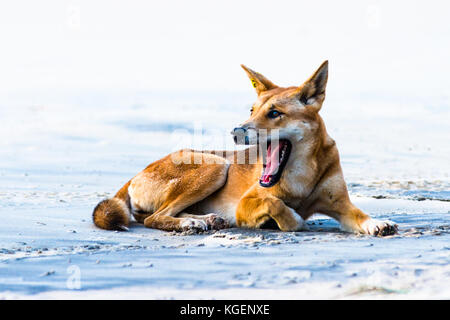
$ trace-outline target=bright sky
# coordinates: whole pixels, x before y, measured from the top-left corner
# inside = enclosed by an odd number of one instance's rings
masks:
[[[267,1],[74,1],[3,1],[0,5],[0,37],[1,41],[0,92],[47,89],[130,89],[147,90],[151,89],[244,90],[250,85],[239,65],[243,63],[260,72],[280,85],[300,84],[326,59],[330,59],[330,80],[334,88],[348,92],[355,90],[416,93],[425,92],[430,95],[448,95],[447,76],[450,72],[450,41],[449,4],[444,1]]]

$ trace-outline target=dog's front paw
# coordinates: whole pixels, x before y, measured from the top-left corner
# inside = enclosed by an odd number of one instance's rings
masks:
[[[298,224],[295,231],[308,231],[310,230],[305,220],[298,215],[296,218]]]
[[[207,224],[203,221],[198,219],[186,218],[185,219],[181,224],[182,231],[187,232],[192,232],[196,233],[199,232],[206,231],[208,228]]]
[[[293,231],[308,231],[309,229],[309,228],[306,222],[295,210],[290,208],[290,209],[295,220],[297,224],[294,228]]]
[[[395,222],[388,220],[383,221],[369,218],[369,219],[362,223],[361,227],[364,232],[365,233],[370,235],[379,236],[386,236],[396,234],[398,231],[398,226]]]
[[[205,215],[205,220],[207,225],[209,229],[213,230],[217,230],[224,229],[229,227],[229,225],[227,221],[216,214],[213,213]]]

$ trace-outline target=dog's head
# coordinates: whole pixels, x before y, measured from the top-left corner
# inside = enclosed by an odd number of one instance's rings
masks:
[[[325,61],[310,78],[298,87],[289,87],[285,88],[279,87],[262,75],[242,65],[258,95],[256,102],[252,105],[250,118],[232,131],[235,143],[252,145],[258,144],[267,150],[263,172],[259,184],[264,187],[271,187],[279,181],[282,172],[289,159],[290,154],[293,147],[299,147],[316,138],[320,122],[318,114],[325,98],[325,92],[328,76],[328,61]]]

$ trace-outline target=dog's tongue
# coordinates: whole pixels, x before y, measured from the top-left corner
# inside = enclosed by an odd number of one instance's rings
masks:
[[[280,141],[272,150],[272,144],[269,145],[267,151],[266,165],[262,174],[261,179],[262,182],[266,183],[270,182],[270,177],[276,173],[278,168],[280,164],[279,159],[279,155],[281,143]]]

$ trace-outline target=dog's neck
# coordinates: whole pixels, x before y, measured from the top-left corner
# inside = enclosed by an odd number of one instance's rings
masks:
[[[319,182],[324,173],[330,165],[327,160],[333,158],[326,156],[329,152],[337,152],[334,140],[328,134],[322,119],[319,120],[319,133],[312,138],[306,140],[304,139],[295,144],[293,144],[290,157],[287,163],[282,176],[278,184],[281,189],[286,193],[296,198],[303,198],[308,196]],[[297,186],[294,190],[292,186]]]

